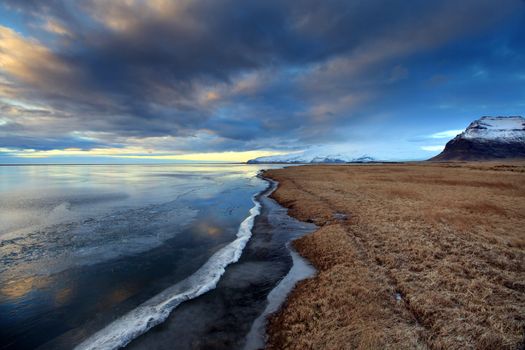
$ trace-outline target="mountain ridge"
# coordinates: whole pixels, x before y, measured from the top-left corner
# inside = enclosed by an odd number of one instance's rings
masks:
[[[372,157],[365,154],[358,156],[354,156],[342,153],[333,153],[327,152],[321,149],[322,150],[308,150],[300,152],[281,155],[260,157],[247,161],[248,164],[262,164],[266,163],[269,164],[274,163],[297,164],[313,164],[328,163],[332,164],[345,163],[363,163],[374,162],[377,160]]]
[[[525,158],[525,118],[518,116],[485,116],[476,120],[469,125],[466,130],[459,134],[447,143],[444,150],[436,156],[430,159],[432,161],[446,161],[461,160],[465,161],[474,160],[513,159]]]

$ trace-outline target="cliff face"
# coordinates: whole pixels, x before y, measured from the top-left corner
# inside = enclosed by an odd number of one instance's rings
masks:
[[[437,161],[460,160],[477,160],[508,159],[525,158],[525,119],[521,117],[484,117],[471,123],[466,130],[447,143],[443,152],[431,159]]]

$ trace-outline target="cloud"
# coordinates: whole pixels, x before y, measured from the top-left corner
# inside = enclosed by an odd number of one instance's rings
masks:
[[[429,138],[434,139],[439,139],[443,138],[448,139],[452,138],[456,136],[464,131],[464,129],[458,129],[454,130],[448,130],[434,133],[430,135],[429,134]]]
[[[434,152],[441,152],[446,147],[443,145],[431,145],[427,146],[421,146],[420,148],[425,151]]]
[[[29,85],[33,88],[42,89],[40,88],[52,89],[55,87],[49,83],[55,78],[55,82],[65,80],[65,77],[70,78],[73,74],[72,67],[61,60],[49,49],[34,39],[29,38],[25,38],[8,27],[0,26],[0,67],[3,74]]]
[[[64,36],[69,37],[73,35],[61,24],[52,20],[48,19],[43,25],[42,28],[48,32],[62,36]]]
[[[5,155],[25,159],[37,159],[42,158],[57,157],[65,159],[71,159],[76,157],[89,158],[98,158],[102,157],[111,158],[167,161],[171,160],[176,161],[212,161],[245,162],[251,159],[264,156],[269,156],[282,154],[282,152],[270,151],[236,151],[214,152],[198,153],[176,154],[172,154],[168,152],[156,152],[154,153],[150,150],[139,147],[115,148],[92,148],[88,150],[79,148],[70,148],[43,150],[27,149],[16,149],[4,147],[0,147],[0,156]]]
[[[494,71],[504,60],[509,68],[523,66],[522,32],[511,27],[521,19],[516,15],[524,4],[513,0],[476,0],[408,3],[404,1],[326,1],[300,0],[292,2],[276,1],[191,0],[170,1],[114,0],[61,1],[7,0],[2,3],[6,10],[23,16],[26,25],[19,28],[0,27],[0,97],[1,101],[0,146],[48,151],[54,149],[130,149],[146,147],[153,152],[192,153],[273,149],[282,150],[300,149],[311,144],[340,142],[359,137],[384,137],[388,130],[377,130],[378,120],[390,129],[405,123],[419,121],[418,113],[403,115],[406,104],[427,111],[432,104],[460,104],[469,99],[480,101],[481,92],[461,80],[472,72],[470,59],[487,72],[487,84],[507,76],[506,85],[515,78]],[[514,95],[500,98],[506,102],[520,96],[521,90],[515,88]],[[434,130],[457,127],[435,121]],[[491,56],[496,52],[511,52],[513,58]],[[485,39],[486,32],[497,31],[494,42]],[[447,76],[446,84],[428,84],[442,76]],[[505,40],[505,51],[491,47]],[[430,133],[413,130],[414,135]]]

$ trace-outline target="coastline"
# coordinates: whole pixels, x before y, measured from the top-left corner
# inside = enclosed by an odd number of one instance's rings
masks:
[[[525,165],[520,163],[489,163],[358,165],[342,166],[317,165],[265,171],[265,176],[279,182],[279,188],[271,195],[296,218],[319,225],[318,230],[295,241],[293,247],[319,271],[316,276],[298,283],[280,310],[269,319],[267,349],[362,348],[443,348],[514,349],[524,345],[522,330],[525,326],[525,290],[522,282],[525,278],[525,233],[523,229],[525,206]]]
[[[265,180],[270,185],[254,197],[260,207],[260,214],[255,217],[251,235],[238,261],[227,266],[224,273],[220,278],[215,288],[193,299],[187,300],[180,304],[164,321],[130,342],[125,349],[170,349],[175,342],[178,349],[206,348],[223,349],[257,349],[265,337],[265,320],[269,305],[272,312],[284,301],[283,289],[286,293],[292,286],[282,286],[283,281],[295,282],[302,271],[296,274],[294,270],[304,260],[298,256],[294,257],[286,245],[288,241],[311,232],[316,228],[313,224],[304,223],[286,215],[287,209],[277,204],[269,195],[275,188],[275,183]],[[258,319],[258,324],[252,325]]]
[[[147,326],[151,317],[154,324],[177,300],[170,297],[193,288],[190,282],[169,294],[164,305],[161,298],[143,308],[139,306],[195,273],[216,253],[235,240],[240,226],[254,206],[251,196],[267,188],[267,182],[254,178],[260,166],[190,165],[170,165],[155,167],[128,166],[99,169],[55,166],[38,171],[29,167],[7,169],[4,207],[20,210],[24,217],[20,223],[28,228],[15,239],[9,238],[2,242],[3,281],[0,305],[3,312],[0,318],[2,346],[9,349],[28,348],[71,349],[113,322],[139,307],[142,321],[127,319],[124,332],[118,332],[117,337],[126,338],[140,322]],[[49,187],[55,190],[40,192],[36,189]],[[83,185],[69,187],[72,182]],[[181,215],[189,210],[193,215]],[[132,175],[134,181],[125,181]],[[7,216],[3,226],[10,222]]]
[[[298,282],[314,276],[316,271],[307,260],[300,255],[293,246],[294,241],[304,235],[304,233],[297,237],[293,238],[288,241],[285,246],[292,259],[292,264],[289,270],[267,296],[267,304],[264,310],[254,321],[249,332],[246,337],[246,342],[243,348],[245,350],[256,350],[265,348],[267,341],[267,329],[270,317],[280,309],[286,300],[286,299]],[[267,199],[262,205],[268,207],[268,202],[278,187],[279,183],[269,178],[265,178],[262,172],[259,177],[270,183],[270,188],[260,195]],[[274,199],[271,200],[278,204]]]
[[[124,347],[129,343],[152,328],[164,322],[173,310],[185,301],[194,299],[207,292],[214,289],[224,273],[227,266],[238,261],[247,243],[251,236],[255,218],[260,214],[261,204],[257,201],[258,193],[251,198],[255,205],[249,210],[249,216],[241,222],[235,239],[211,256],[209,260],[192,275],[158,294],[111,323],[91,336],[75,347],[76,350],[105,349],[116,349]]]

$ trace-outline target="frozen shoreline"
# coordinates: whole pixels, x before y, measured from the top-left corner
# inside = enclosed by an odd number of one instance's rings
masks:
[[[260,214],[261,203],[256,199],[259,194],[255,194],[252,198],[254,205],[250,210],[248,217],[240,224],[236,239],[218,251],[196,272],[184,280],[158,294],[108,325],[91,336],[75,347],[76,350],[104,349],[116,349],[124,347],[133,340],[157,325],[165,321],[172,311],[179,305],[185,301],[193,299],[215,288],[227,266],[238,261],[251,235],[255,217]]]
[[[286,245],[289,250],[293,261],[292,267],[288,273],[270,293],[267,298],[268,304],[266,308],[263,312],[254,322],[246,338],[246,342],[244,350],[254,350],[264,348],[266,341],[266,329],[269,315],[270,316],[279,310],[294,287],[300,281],[314,276],[316,272],[315,268],[309,264],[307,260],[300,256],[296,250],[292,248],[290,243]]]
[[[267,305],[263,312],[255,319],[247,336],[244,350],[255,350],[264,348],[267,336],[266,331],[267,323],[270,316],[279,310],[294,287],[300,281],[314,276],[316,272],[315,268],[293,248],[292,243],[295,238],[290,240],[286,243],[286,247],[292,259],[292,266],[289,271],[271,291],[267,297]],[[284,209],[285,208],[269,197],[278,188],[278,182],[260,175],[258,176],[270,183],[270,187],[260,195]]]
[[[258,175],[269,184],[265,189],[253,196],[254,206],[250,211],[250,216],[244,220],[239,229],[238,238],[220,250],[192,276],[157,295],[91,336],[79,345],[76,349],[113,348],[147,349],[153,347],[163,348],[175,338],[182,349],[195,347],[195,342],[210,342],[216,345],[219,340],[224,348],[254,349],[265,345],[267,317],[278,310],[297,281],[312,276],[315,270],[292,249],[290,241],[315,230],[314,225],[298,221],[287,215],[287,210],[269,197],[277,187],[277,183]],[[222,336],[210,331],[210,327],[221,330]],[[211,315],[207,309],[211,302],[215,311]],[[217,314],[223,305],[231,305]],[[245,324],[238,330],[240,322]],[[184,320],[191,316],[192,321]],[[156,330],[148,331],[157,325]],[[233,322],[232,317],[239,320]]]

